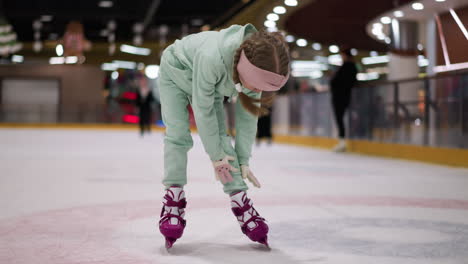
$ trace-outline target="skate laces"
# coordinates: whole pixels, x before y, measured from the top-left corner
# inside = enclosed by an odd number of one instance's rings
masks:
[[[261,221],[265,221],[265,219],[261,217],[260,216],[253,206],[251,200],[247,198],[245,193],[243,193],[242,196],[241,203],[235,199],[232,200],[233,203],[237,205],[237,207],[233,207],[231,208],[233,213],[241,224],[241,228],[244,233],[245,233],[247,228],[254,228],[259,225],[255,222]],[[256,226],[250,227],[248,225],[248,224],[254,222]],[[247,218],[248,217],[247,221],[245,218]]]
[[[162,208],[160,216],[161,218],[159,222],[161,224],[166,221],[170,221],[171,218],[175,218],[181,223],[185,226],[186,225],[186,221],[187,220],[183,219],[184,210],[186,207],[187,203],[185,197],[181,199],[180,198],[182,194],[183,196],[183,190],[179,193],[178,194],[179,201],[174,201],[175,193],[168,189],[166,194],[163,198],[163,208]],[[176,207],[174,208],[167,208],[169,207]]]

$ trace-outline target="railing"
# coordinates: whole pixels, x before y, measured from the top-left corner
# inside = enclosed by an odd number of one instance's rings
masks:
[[[347,130],[349,138],[395,143],[458,148],[468,148],[468,72],[393,82],[377,82],[353,89],[352,102],[347,115]],[[297,93],[277,96],[273,110],[273,125],[275,133],[314,136],[333,137],[336,133],[334,118],[330,102],[330,95],[327,91],[320,93]],[[5,123],[123,123],[124,115],[137,115],[135,108],[116,101],[110,101],[104,105],[80,105],[73,107],[63,107],[48,105],[0,105],[0,122]],[[158,105],[153,113],[155,121],[160,119],[160,111]]]
[[[461,73],[393,82],[378,82],[353,89],[351,106],[347,114],[347,129],[349,138],[406,144],[459,148],[468,148],[468,73]],[[327,91],[323,93],[307,93],[279,96],[275,104],[273,120],[275,131],[279,133],[284,133],[315,136],[332,136],[336,133],[330,95]],[[283,113],[286,109],[295,116],[287,118]]]

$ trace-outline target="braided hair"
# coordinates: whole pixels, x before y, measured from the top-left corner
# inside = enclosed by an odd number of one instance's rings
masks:
[[[290,60],[289,55],[289,50],[282,34],[277,32],[270,33],[264,31],[260,31],[255,33],[243,42],[237,50],[236,50],[234,58],[233,80],[236,84],[240,82],[239,75],[237,71],[237,67],[241,54],[242,50],[244,50],[245,55],[252,64],[259,68],[285,76],[289,73],[289,64]],[[272,104],[274,98],[274,94],[265,98],[259,99],[252,98],[241,92],[239,92],[239,98],[244,108],[249,112],[257,116],[262,116],[268,114],[268,109]],[[260,106],[256,105],[260,102]]]

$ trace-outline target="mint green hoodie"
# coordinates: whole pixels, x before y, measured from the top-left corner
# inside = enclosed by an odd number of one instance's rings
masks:
[[[225,96],[232,98],[238,95],[232,77],[234,54],[244,40],[257,31],[253,25],[249,24],[244,26],[234,25],[218,32],[214,31],[208,31],[190,35],[182,39],[178,40],[164,51],[161,63],[167,66],[165,70],[175,84],[187,94],[192,105],[198,130],[204,146],[205,150],[213,161],[223,159],[226,155],[223,146],[223,137],[227,132],[219,130],[224,127],[224,117],[223,104],[221,103]],[[252,147],[255,138],[257,127],[257,117],[247,112],[241,105],[240,100],[237,100],[235,114],[235,125],[236,131],[235,148],[239,164],[248,165]],[[243,88],[243,93],[254,98],[260,98],[261,94]]]

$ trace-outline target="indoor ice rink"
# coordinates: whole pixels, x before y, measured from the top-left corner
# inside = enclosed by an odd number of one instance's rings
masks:
[[[334,153],[328,150],[277,144],[254,147],[251,167],[263,186],[259,189],[251,187],[249,194],[256,208],[268,221],[270,250],[251,241],[243,235],[230,209],[229,198],[223,193],[221,184],[215,180],[213,169],[198,137],[194,135],[195,146],[189,153],[189,182],[185,189],[188,203],[186,212],[187,226],[183,237],[168,252],[164,246],[164,239],[157,227],[163,193],[163,134],[157,132],[141,140],[136,131],[67,129],[4,129],[0,130],[0,205],[0,263],[18,264],[41,263],[131,264],[162,263],[339,263],[464,264],[468,258],[468,169],[352,154]]]

